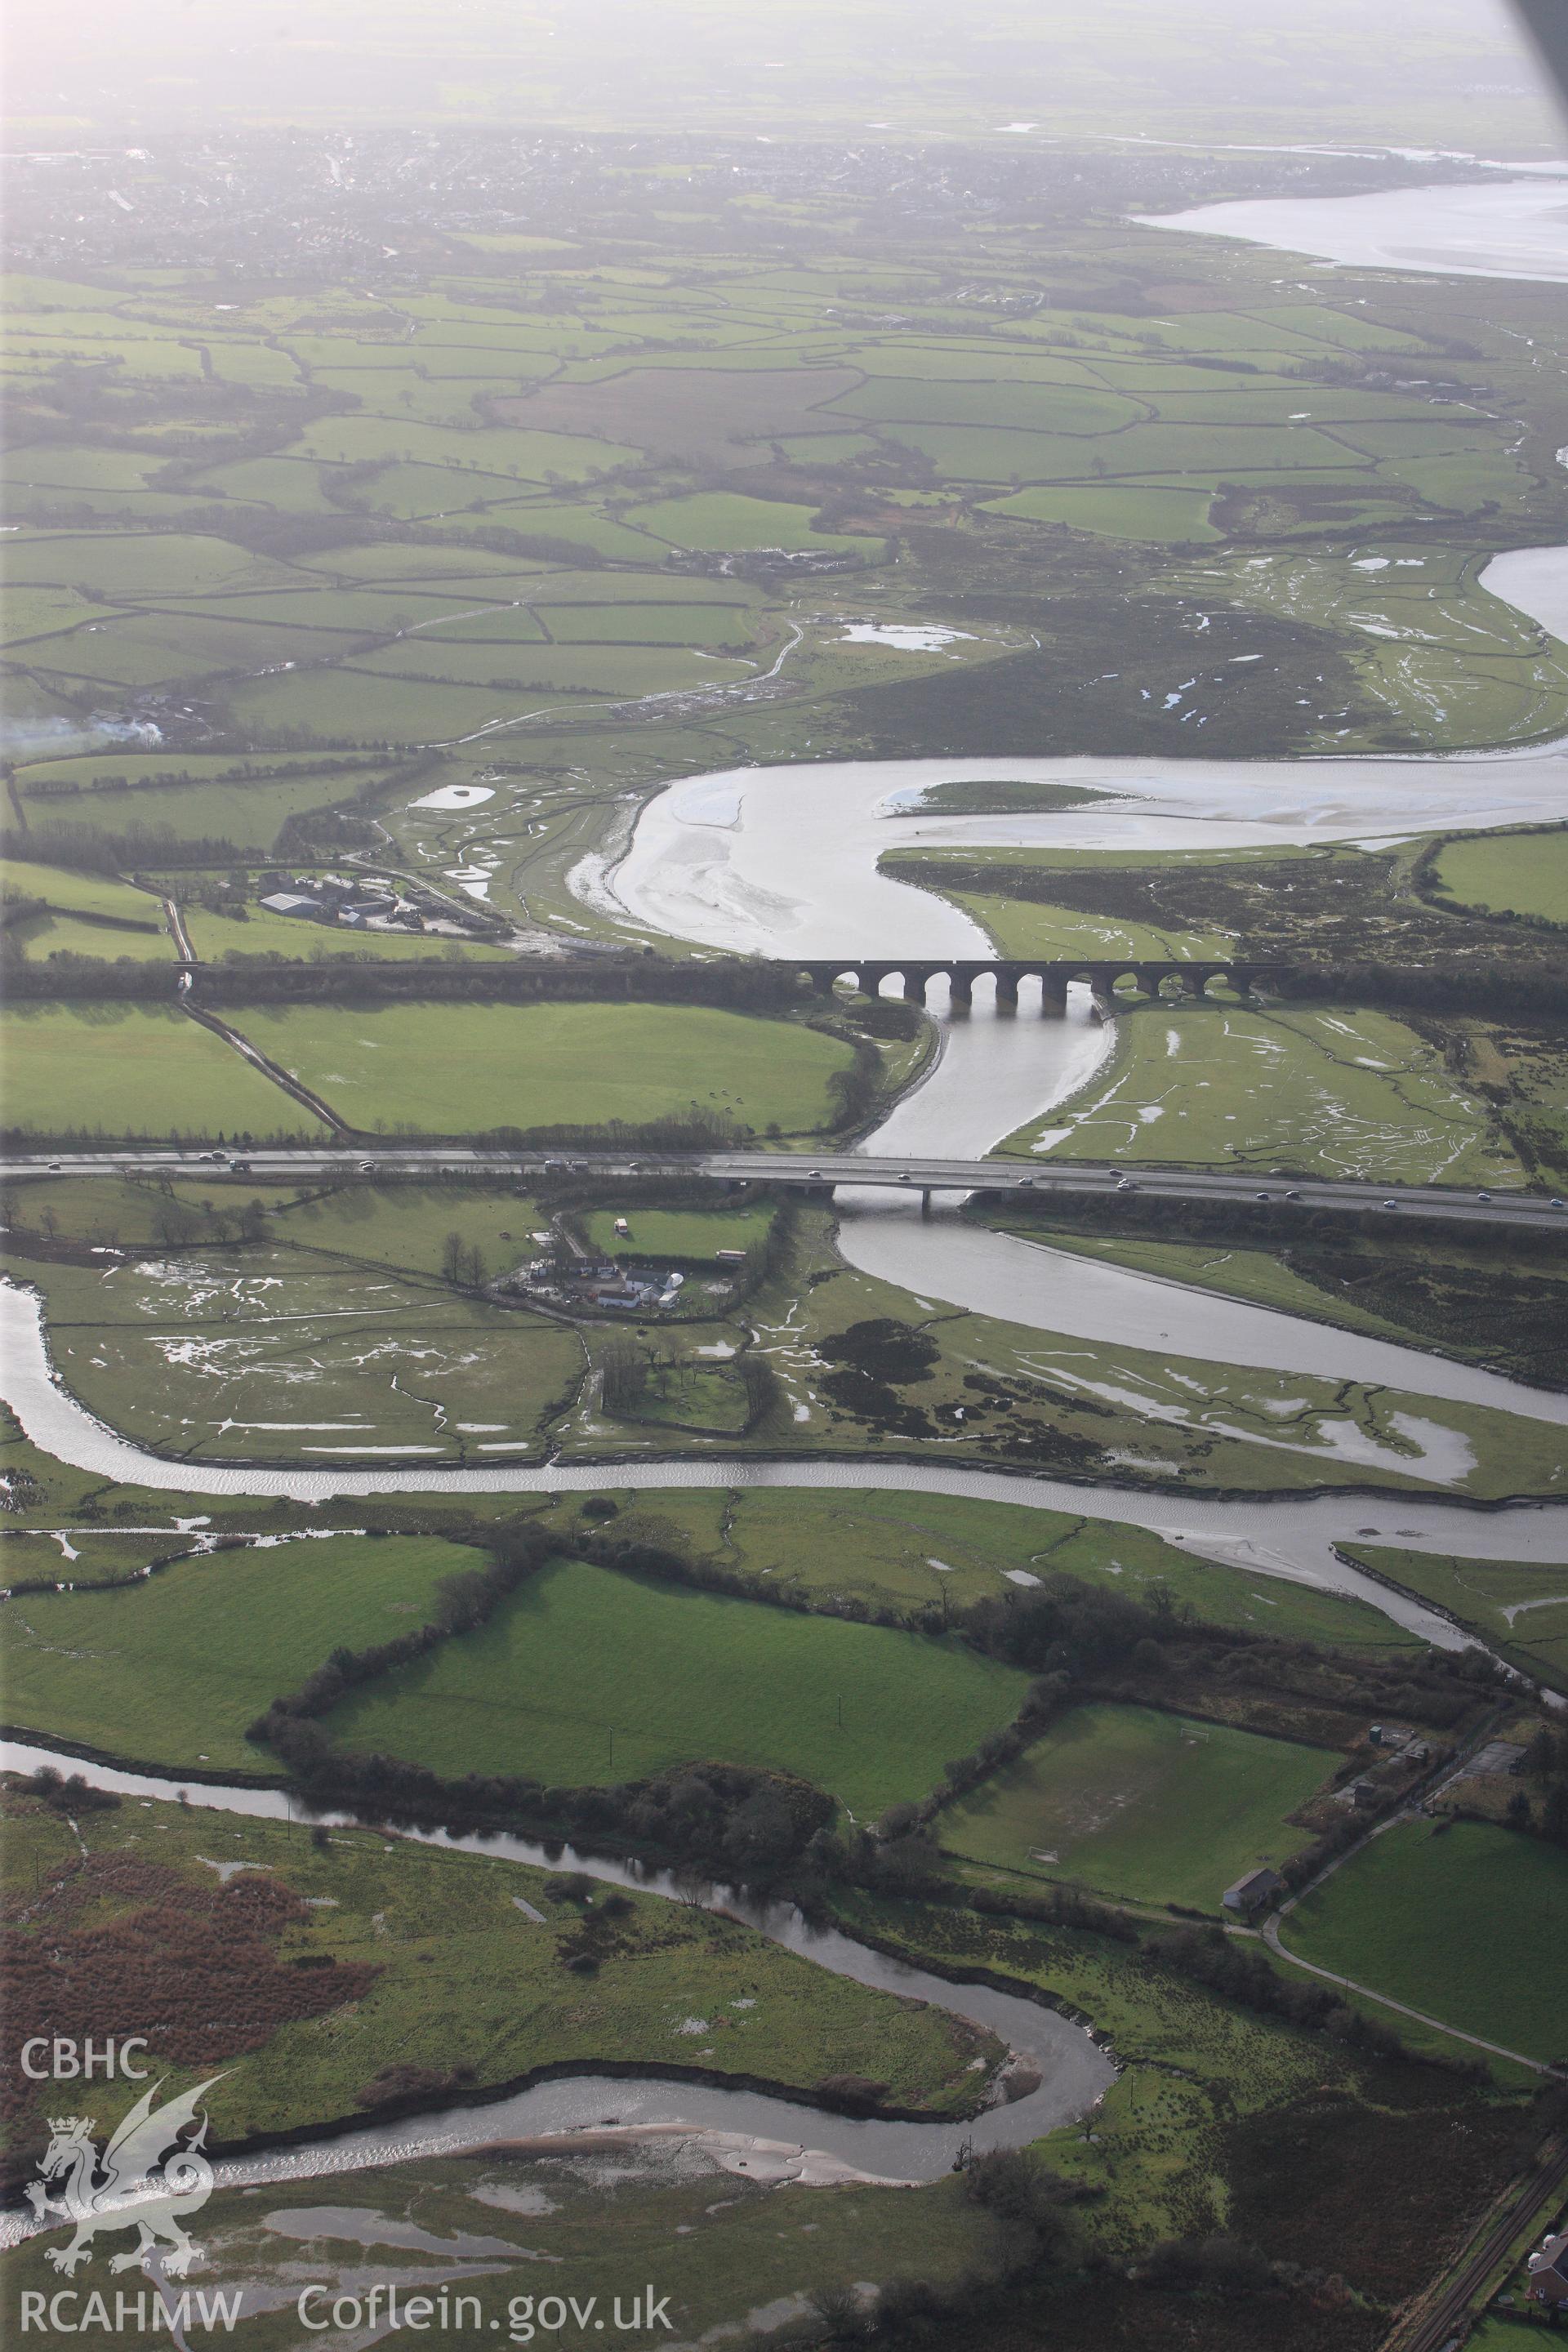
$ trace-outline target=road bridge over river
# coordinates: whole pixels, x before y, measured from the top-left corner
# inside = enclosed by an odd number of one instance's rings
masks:
[[[1474,1227],[1539,1229],[1568,1234],[1568,1208],[1551,1195],[1519,1191],[1479,1192],[1447,1188],[1186,1169],[1139,1169],[1080,1160],[873,1156],[852,1152],[812,1154],[741,1150],[707,1153],[520,1151],[474,1147],[376,1143],[201,1153],[153,1149],[7,1156],[0,1160],[0,1182],[46,1176],[239,1177],[270,1181],[326,1178],[347,1182],[462,1179],[523,1181],[611,1180],[633,1184],[699,1178],[734,1187],[756,1184],[825,1198],[842,1186],[919,1195],[927,1205],[936,1195],[1125,1197],[1130,1192],[1162,1200],[1268,1205],[1287,1221],[1291,1213],[1310,1209],[1412,1215]]]

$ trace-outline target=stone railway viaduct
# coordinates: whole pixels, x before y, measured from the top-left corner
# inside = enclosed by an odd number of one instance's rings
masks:
[[[1021,981],[1037,977],[1041,984],[1043,1012],[1064,1012],[1068,984],[1086,982],[1096,998],[1110,999],[1124,979],[1146,998],[1157,999],[1170,992],[1173,982],[1177,997],[1203,998],[1211,981],[1221,980],[1241,993],[1249,993],[1258,981],[1282,982],[1290,967],[1281,962],[1215,961],[1048,961],[1008,958],[946,959],[883,957],[875,959],[807,960],[789,962],[819,995],[831,995],[837,982],[847,982],[864,993],[880,993],[886,981],[897,976],[905,1000],[922,1003],[932,979],[946,979],[954,1003],[970,1003],[976,982],[993,976],[998,1004],[1017,1004]]]

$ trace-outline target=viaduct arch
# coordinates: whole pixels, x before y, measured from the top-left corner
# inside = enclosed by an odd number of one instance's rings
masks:
[[[1239,960],[1096,960],[851,958],[841,960],[808,959],[794,965],[816,994],[830,996],[838,982],[847,982],[861,993],[879,994],[889,979],[898,977],[905,1000],[922,1004],[932,979],[946,979],[955,1003],[969,1003],[977,980],[994,977],[998,1003],[1017,1003],[1020,982],[1038,978],[1046,1012],[1065,1010],[1068,984],[1086,982],[1096,997],[1110,999],[1124,980],[1141,995],[1153,1001],[1166,994],[1173,982],[1177,999],[1203,998],[1210,982],[1219,978],[1242,993],[1250,992],[1258,981],[1282,978],[1287,968],[1282,964]]]

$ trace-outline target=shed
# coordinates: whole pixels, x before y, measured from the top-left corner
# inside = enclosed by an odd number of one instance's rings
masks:
[[[265,910],[280,916],[325,923],[331,919],[331,910],[318,899],[296,892],[279,892],[263,898],[259,903]]]
[[[1241,1916],[1249,1916],[1272,1904],[1286,1889],[1286,1883],[1272,1867],[1262,1866],[1246,1874],[1226,1890],[1222,1899],[1225,1909]]]

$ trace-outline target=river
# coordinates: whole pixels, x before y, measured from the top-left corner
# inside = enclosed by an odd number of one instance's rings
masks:
[[[1241,761],[1098,760],[887,761],[742,770],[673,784],[648,806],[616,871],[585,865],[579,883],[661,929],[722,948],[784,955],[984,953],[990,943],[959,909],[877,872],[878,855],[895,844],[1205,848],[1331,838],[1373,841],[1413,832],[1561,817],[1568,808],[1568,761],[1552,745],[1531,752],[1450,757]],[[1333,1547],[1356,1537],[1483,1559],[1568,1561],[1568,1504],[1482,1511],[1425,1496],[1324,1496],[1236,1500],[1070,1485],[940,1463],[641,1462],[605,1473],[578,1466],[305,1471],[161,1462],[92,1419],[50,1372],[36,1300],[14,1288],[0,1294],[5,1399],[34,1442],[63,1461],[126,1482],[195,1494],[289,1495],[306,1502],[380,1493],[572,1492],[600,1486],[814,1486],[938,1493],[1081,1513],[1151,1529],[1205,1557],[1364,1597],[1436,1643],[1458,1639],[1447,1621],[1347,1568]],[[1111,2080],[1110,2063],[1077,2026],[1029,2002],[905,1969],[778,1906],[751,1916],[763,1932],[837,1973],[931,2000],[992,2028],[1043,2074],[1040,2089],[965,2127],[855,2120],[721,2087],[579,2076],[500,2102],[353,2133],[221,2168],[230,2183],[290,2179],[606,2123],[646,2130],[678,2124],[728,2136],[734,2169],[817,2153],[819,2162],[900,2180],[929,2179],[948,2168],[963,2137],[980,2146],[1021,2144],[1091,2106]],[[1047,1250],[845,1189],[840,1244],[850,1261],[916,1292],[1058,1332],[1163,1346],[1178,1316],[1184,1350],[1237,1363],[1369,1380],[1561,1422],[1564,1401],[1422,1354]],[[1165,220],[1356,261],[1419,232],[1426,268],[1566,278],[1555,187],[1529,183],[1533,206],[1508,184],[1238,208]],[[943,1053],[924,1084],[866,1145],[980,1153],[1090,1076],[1110,1038],[1077,997],[1065,1020],[999,1015],[982,992],[967,1019],[942,1006]],[[936,818],[892,813],[910,787],[963,777],[1092,783],[1120,797],[1045,818]],[[1568,618],[1568,549],[1497,558],[1485,583],[1551,628]],[[278,1817],[279,1793],[190,1784],[193,1803]],[[691,1900],[692,1888],[567,1852],[567,1866]],[[167,1782],[86,1764],[86,1777],[133,1797],[167,1793]],[[433,1840],[540,1864],[559,1859],[516,1839],[456,1840]],[[46,1754],[11,1745],[0,1761],[27,1769]],[[730,1889],[707,1887],[695,1899],[741,1908]]]
[[[1242,761],[1087,759],[860,761],[736,770],[673,783],[647,808],[618,868],[585,870],[580,887],[649,925],[730,950],[774,955],[985,955],[992,942],[963,909],[879,870],[879,858],[891,847],[1220,848],[1338,838],[1373,842],[1409,833],[1557,817],[1568,808],[1568,758],[1552,745],[1520,753]],[[850,1264],[916,1295],[1072,1339],[1104,1339],[1169,1353],[1176,1327],[1184,1358],[1367,1383],[1565,1424],[1568,1399],[1433,1355],[963,1223],[952,1213],[922,1222],[918,1203],[867,1190],[840,1189],[840,1248]],[[1114,1027],[1093,1019],[1086,989],[1069,992],[1068,1018],[1041,1018],[1027,982],[1016,1015],[981,982],[972,1008],[956,1020],[938,982],[928,1001],[943,1024],[942,1054],[932,1074],[864,1144],[866,1150],[981,1154],[1084,1083],[1110,1045]],[[1043,816],[921,816],[905,813],[921,788],[947,779],[1096,786],[1118,797]],[[1548,625],[1568,609],[1568,549],[1505,553],[1486,568],[1483,583]]]
[[[907,2185],[941,2177],[967,2140],[976,2148],[1024,2145],[1095,2106],[1115,2078],[1115,2066],[1085,2028],[1049,2007],[980,1985],[958,1985],[884,1956],[835,1930],[816,1928],[790,1904],[757,1904],[737,1890],[506,1835],[460,1836],[440,1831],[399,1832],[420,1843],[559,1871],[567,1870],[735,1916],[784,1948],[837,1975],[903,1998],[925,2000],[995,2033],[1041,2082],[1025,2095],[962,2122],[915,2122],[841,2116],[787,2098],[709,2084],[585,2074],[542,2084],[498,2101],[470,2103],[384,2124],[362,2125],[299,2147],[226,2158],[214,2167],[219,2188],[282,2181],[587,2130],[645,2134],[678,2126],[702,2134],[731,2169],[759,2174],[782,2165],[792,2178],[862,2177]],[[190,1805],[276,1822],[289,1818],[289,1801],[281,1790],[180,1782]],[[175,1782],[86,1762],[70,1768],[128,1800],[171,1798]],[[46,1748],[0,1739],[0,1768],[25,1772],[58,1759]],[[0,2212],[0,2247],[35,2232],[28,2216]],[[355,1816],[327,1813],[329,1824],[352,1825]]]
[[[1163,216],[1141,215],[1145,226],[1242,239],[1344,266],[1568,282],[1568,182],[1554,175],[1384,191],[1350,197],[1246,201],[1206,206]]]

